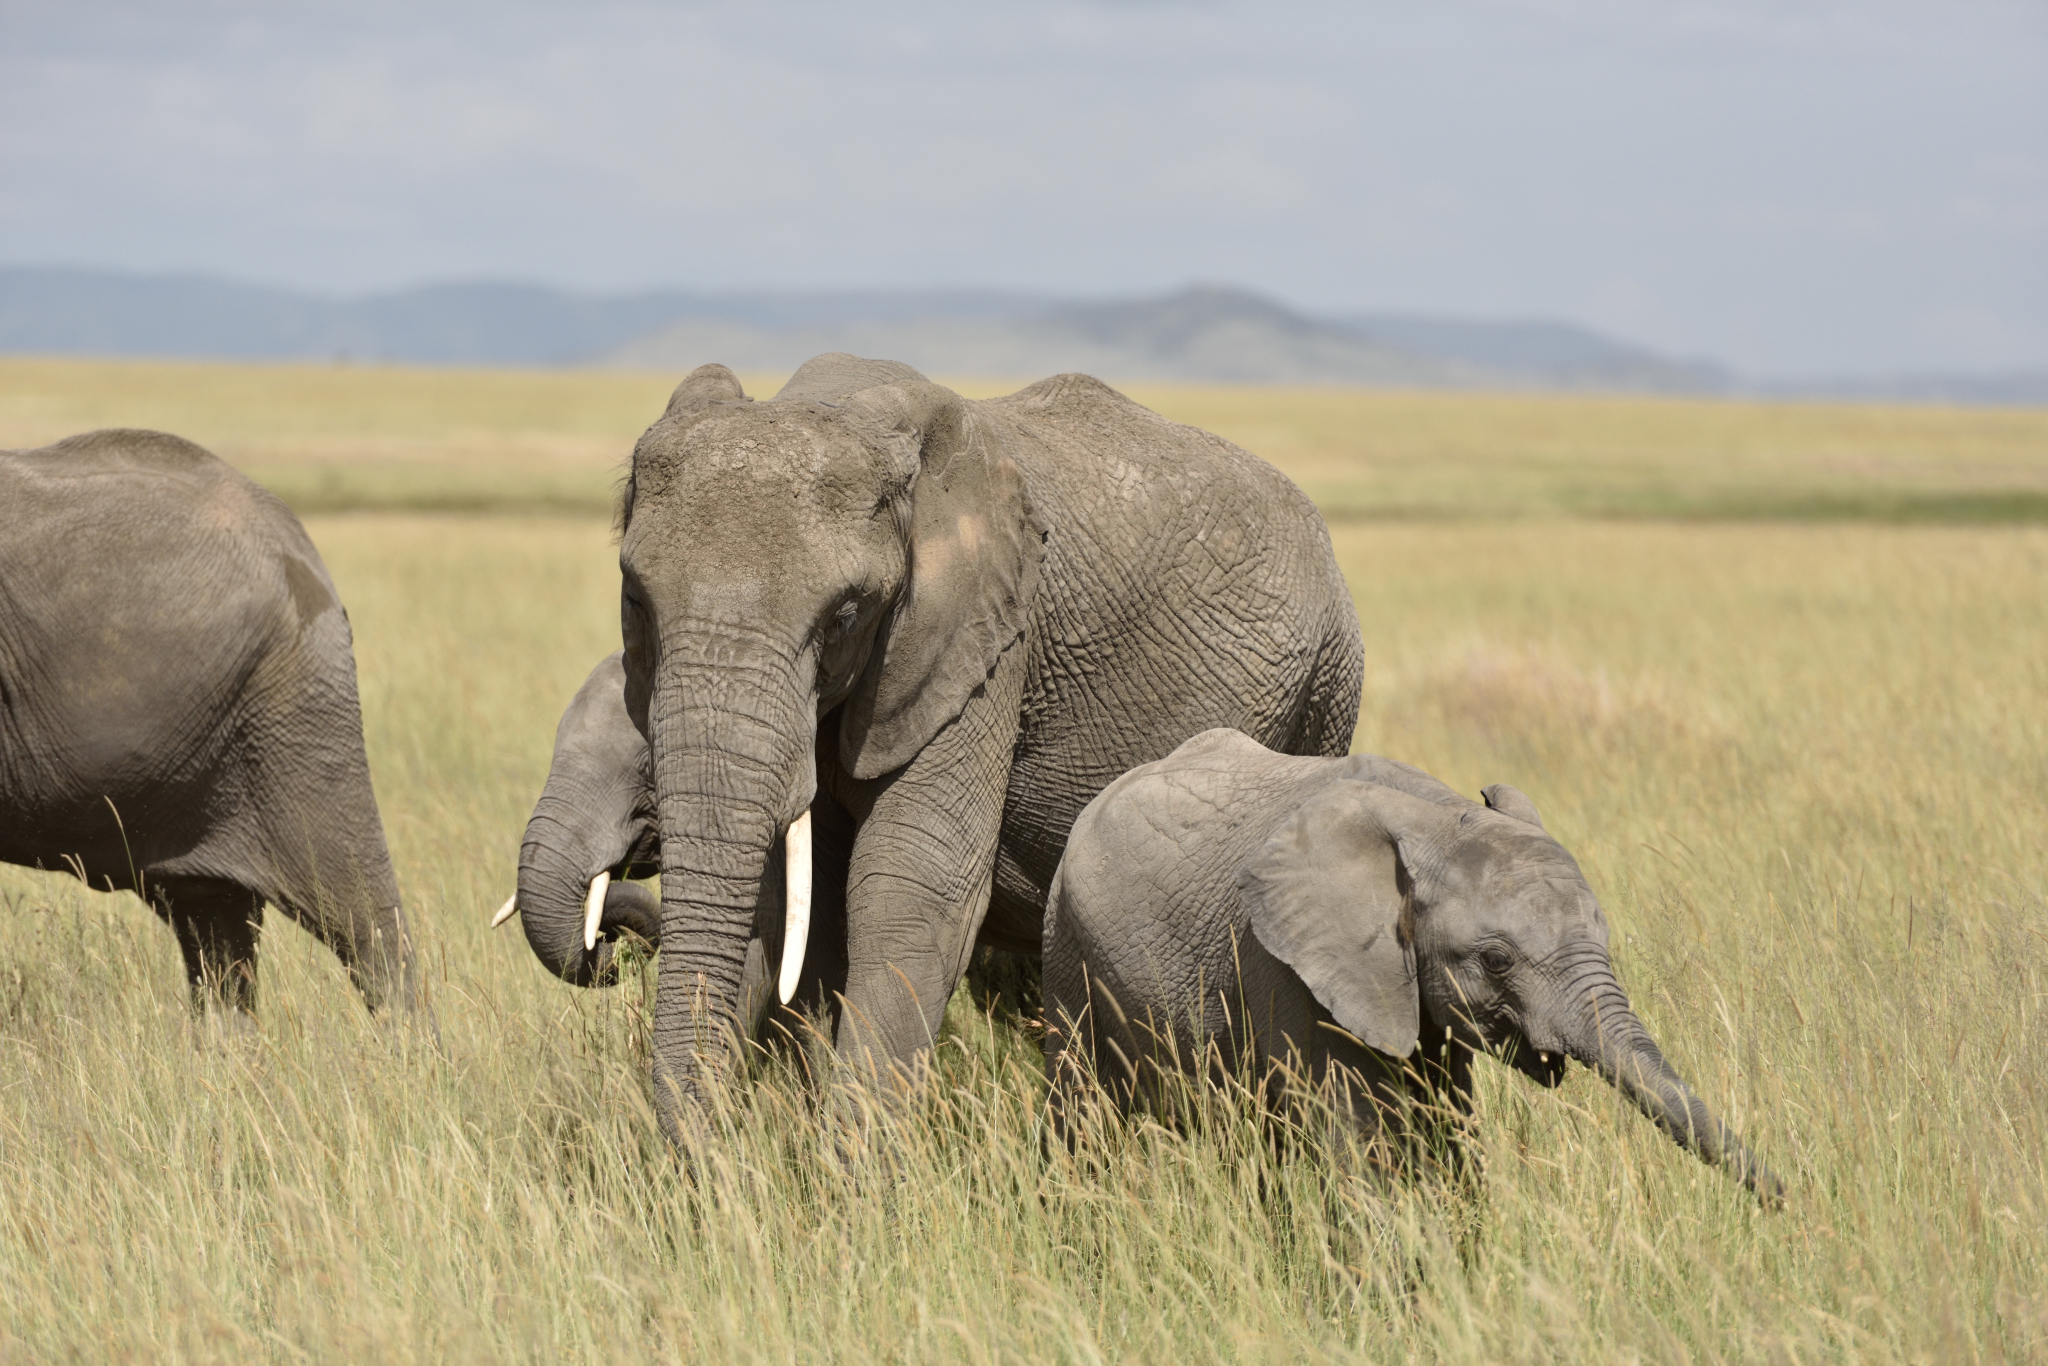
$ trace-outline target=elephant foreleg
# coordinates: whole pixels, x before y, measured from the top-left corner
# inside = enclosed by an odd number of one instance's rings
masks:
[[[246,888],[217,879],[169,878],[151,883],[148,897],[155,911],[169,921],[178,939],[196,1009],[204,1010],[210,1003],[243,1014],[253,1014],[256,997],[256,945],[262,919],[263,901]]]
[[[869,786],[853,849],[846,892],[847,968],[844,1000],[835,1041],[837,1054],[865,1084],[911,1081],[935,1039],[948,1001],[965,970],[988,907],[1021,695],[1024,647],[1013,644],[962,713],[902,770]]]

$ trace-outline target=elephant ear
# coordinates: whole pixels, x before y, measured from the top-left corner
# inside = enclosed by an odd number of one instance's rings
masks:
[[[664,415],[674,417],[716,402],[750,402],[738,379],[729,368],[721,364],[706,364],[694,370],[680,382],[672,392]]]
[[[1481,790],[1486,806],[1493,810],[1535,826],[1539,831],[1545,827],[1532,801],[1517,788],[1506,784],[1494,784]]]
[[[1415,971],[1413,901],[1397,834],[1391,829],[1384,810],[1390,798],[1408,806],[1436,809],[1432,804],[1371,784],[1339,779],[1300,805],[1241,868],[1238,880],[1241,905],[1259,942],[1296,973],[1338,1024],[1376,1051],[1400,1058],[1412,1053],[1419,1035],[1419,998]]]
[[[1003,651],[1023,634],[1044,542],[1027,509],[1022,478],[997,429],[956,394],[933,383],[918,381],[879,386],[848,397],[862,420],[878,425],[883,442],[909,449],[915,462],[909,513],[909,575],[893,614],[880,630],[867,667],[841,714],[841,758],[856,779],[874,778],[906,765],[944,726],[959,716],[973,693],[986,682]]]

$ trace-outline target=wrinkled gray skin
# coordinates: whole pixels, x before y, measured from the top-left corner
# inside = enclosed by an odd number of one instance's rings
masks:
[[[815,918],[799,1001],[828,1012],[838,1055],[862,1078],[912,1080],[976,943],[1036,954],[1047,891],[1073,817],[1112,778],[1214,725],[1234,726],[1285,752],[1343,754],[1354,728],[1363,666],[1356,615],[1314,506],[1276,470],[1217,437],[1164,420],[1085,376],[1058,376],[1000,400],[968,401],[898,364],[830,354],[807,363],[771,402],[753,403],[722,365],[694,371],[637,446],[620,514],[627,708],[650,737],[662,843],[662,945],[654,1035],[654,1091],[667,1130],[679,1136],[734,1030],[751,941],[782,950],[782,833],[813,808]]]
[[[369,1006],[419,1012],[411,943],[366,765],[349,623],[322,561],[294,515],[272,496],[196,445],[158,432],[115,430],[84,434],[38,450],[0,452],[0,861],[75,872],[93,888],[137,890],[174,927],[197,1002],[253,1010],[257,937],[265,902],[299,922],[340,956]]]
[[[647,877],[659,872],[660,844],[648,743],[630,719],[625,706],[622,652],[613,652],[592,669],[559,722],[549,776],[524,833],[515,901],[528,943],[546,968],[572,986],[608,986],[616,982],[616,945],[628,934],[656,950],[660,945],[660,901],[649,888],[623,879]],[[742,990],[741,1026],[749,1033],[758,1028],[769,1002],[765,951],[757,936],[750,946]],[[599,873],[609,873],[596,949],[588,952],[583,945],[587,890]]]
[[[1487,788],[1482,806],[1412,767],[1367,755],[1317,760],[1278,755],[1235,731],[1212,731],[1115,781],[1076,821],[1048,906],[1044,948],[1047,1066],[1060,1116],[1073,1105],[1078,1073],[1065,1054],[1077,1044],[1124,1105],[1153,1063],[1191,1073],[1213,1045],[1215,1065],[1259,1071],[1296,1049],[1316,1081],[1337,1080],[1361,1129],[1400,1132],[1403,1099],[1441,1098],[1466,1111],[1473,1052],[1490,1049],[1545,1086],[1559,1081],[1566,1058],[1595,1068],[1685,1148],[1726,1169],[1768,1204],[1781,1201],[1784,1187],[1673,1071],[1630,1006],[1611,969],[1605,916],[1571,855],[1546,834],[1530,800],[1506,784]]]
[[[659,871],[659,841],[647,742],[626,713],[621,652],[614,652],[596,666],[566,709],[558,726],[549,776],[524,833],[515,901],[528,943],[549,971],[575,986],[609,985],[615,978],[615,942],[623,931],[658,947],[660,903],[650,889],[621,879],[650,876]],[[594,877],[608,871],[614,879],[606,893],[599,945],[594,953],[584,949],[585,894]]]

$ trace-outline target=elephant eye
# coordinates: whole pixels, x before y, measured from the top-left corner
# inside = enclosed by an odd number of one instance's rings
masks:
[[[1497,977],[1505,976],[1513,967],[1513,958],[1506,948],[1497,944],[1489,944],[1480,950],[1478,957],[1482,968],[1490,975]]]
[[[842,638],[853,631],[859,617],[859,604],[857,600],[849,599],[835,611],[832,620],[832,633],[835,638]]]

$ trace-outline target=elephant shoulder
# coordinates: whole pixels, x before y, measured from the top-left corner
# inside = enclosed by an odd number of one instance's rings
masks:
[[[1080,457],[1107,457],[1117,462],[1142,461],[1176,431],[1187,430],[1093,377],[1077,372],[1050,377],[1007,396],[981,401],[981,410],[1012,422],[1019,431],[1036,436],[1040,444]]]
[[[188,517],[216,527],[289,527],[304,537],[295,515],[275,496],[203,446],[171,433],[145,429],[111,428],[78,434],[35,450],[12,453],[20,469],[32,477],[76,491],[79,482],[90,482],[98,494],[86,503],[111,510],[127,502],[145,506],[152,521],[172,522]]]
[[[1302,520],[1321,526],[1312,503],[1285,475],[1258,456],[1207,430],[1172,420],[1085,374],[1063,374],[1046,379],[1008,396],[983,402],[985,410],[1001,414],[1052,452],[1060,452],[1116,486],[1119,499],[1140,485],[1193,507],[1252,515],[1277,512],[1288,524]]]
[[[215,490],[262,492],[259,487],[206,448],[174,434],[146,429],[112,428],[77,434],[36,450],[15,453],[27,468],[49,480],[97,480],[160,499],[167,486],[185,491],[187,496],[202,497]]]
[[[1342,776],[1373,785],[1392,788],[1440,805],[1459,809],[1477,807],[1476,803],[1433,776],[1409,764],[1371,754],[1354,754],[1340,760]]]
[[[1218,876],[1232,860],[1231,849],[1253,836],[1244,832],[1261,822],[1269,797],[1315,775],[1331,761],[1279,755],[1234,729],[1219,728],[1199,733],[1163,759],[1132,768],[1103,789],[1078,816],[1067,842],[1067,859],[1120,887],[1146,881],[1182,888],[1210,863]]]
[[[1037,417],[1066,412],[1084,412],[1092,408],[1125,407],[1147,411],[1099,379],[1082,373],[1062,373],[1036,382],[1007,396],[986,401],[991,407],[999,407],[1019,414]]]
[[[1267,760],[1277,760],[1283,757],[1240,730],[1228,726],[1212,728],[1201,732],[1184,742],[1169,755],[1150,767],[1176,770],[1201,771],[1219,767],[1228,770],[1245,765],[1256,765]]]
[[[107,429],[80,434],[14,457],[22,500],[38,514],[28,520],[37,533],[20,551],[51,562],[50,604],[106,598],[115,583],[154,604],[150,619],[169,634],[202,620],[222,624],[237,619],[255,636],[279,625],[291,630],[340,606],[325,565],[295,514],[283,502],[203,447],[170,433],[138,429]]]

